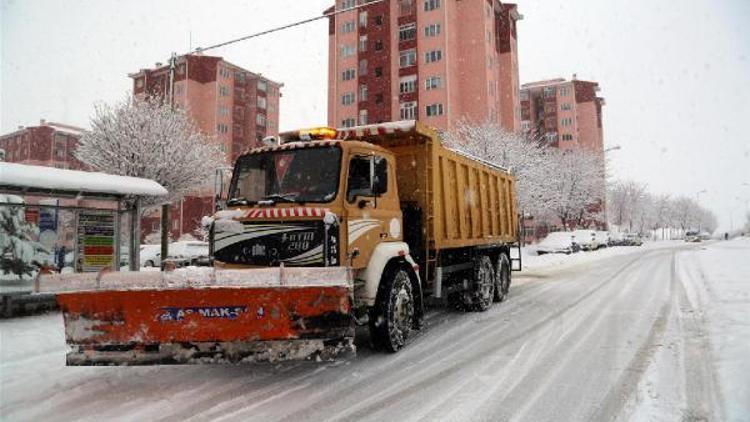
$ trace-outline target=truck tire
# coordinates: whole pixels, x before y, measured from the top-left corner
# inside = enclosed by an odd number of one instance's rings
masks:
[[[495,293],[495,273],[491,259],[487,256],[483,255],[476,258],[474,262],[474,269],[473,280],[470,281],[468,291],[454,293],[449,298],[449,302],[455,307],[460,310],[469,311],[486,311],[492,304]]]
[[[385,350],[391,352],[395,352],[403,348],[414,326],[416,309],[410,277],[406,270],[398,266],[391,265],[386,268],[381,279],[375,305],[371,312],[369,323],[370,334],[373,345],[376,350]]]
[[[495,302],[501,302],[506,298],[511,281],[511,275],[509,261],[506,255],[504,253],[499,256],[495,277],[496,281],[494,299]]]

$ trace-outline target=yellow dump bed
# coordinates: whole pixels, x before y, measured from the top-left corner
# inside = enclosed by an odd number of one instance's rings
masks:
[[[397,183],[402,204],[413,204],[421,213],[421,221],[424,228],[422,245],[433,251],[445,249],[516,242],[518,226],[515,186],[515,179],[508,171],[478,158],[469,156],[444,147],[436,131],[418,122],[409,121],[367,126],[350,130],[340,130],[338,136],[345,139],[358,139],[381,146],[393,152],[397,160]]]

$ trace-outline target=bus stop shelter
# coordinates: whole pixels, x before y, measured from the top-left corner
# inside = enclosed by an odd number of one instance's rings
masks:
[[[113,219],[114,229],[113,271],[119,270],[122,253],[121,246],[123,237],[121,220],[123,215],[129,216],[128,254],[130,270],[135,271],[139,270],[140,216],[141,201],[147,197],[166,197],[168,191],[154,180],[95,172],[78,171],[13,163],[0,162],[0,194],[16,195],[23,197],[74,199],[76,203],[89,200],[94,203],[114,203],[112,208],[81,205],[36,204],[0,202],[0,206],[47,208],[70,210],[76,212],[94,212],[111,213],[117,217]],[[96,220],[90,223],[95,231]]]

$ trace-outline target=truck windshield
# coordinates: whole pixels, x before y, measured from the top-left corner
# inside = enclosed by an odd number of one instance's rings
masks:
[[[230,202],[241,203],[255,203],[265,200],[276,202],[331,202],[335,197],[338,189],[341,159],[341,149],[337,146],[322,146],[289,150],[271,151],[243,156],[238,160],[230,189]]]

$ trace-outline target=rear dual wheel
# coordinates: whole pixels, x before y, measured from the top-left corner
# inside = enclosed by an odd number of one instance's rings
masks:
[[[495,302],[502,302],[507,296],[511,280],[510,263],[508,257],[504,253],[499,256],[495,276],[496,281],[494,299]]]
[[[476,258],[474,262],[474,276],[467,291],[453,293],[449,298],[449,302],[455,307],[461,310],[468,311],[486,311],[492,304],[495,294],[496,285],[495,274],[491,259],[487,256],[483,255]]]

